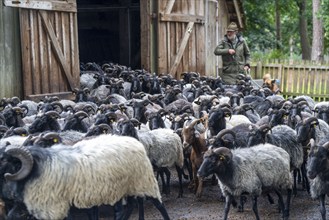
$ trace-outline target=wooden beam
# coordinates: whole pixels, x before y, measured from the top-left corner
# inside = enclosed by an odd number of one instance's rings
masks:
[[[164,14],[170,14],[170,13],[172,10],[173,6],[175,2],[175,0],[170,0],[167,4],[165,9]]]
[[[240,28],[242,29],[244,28],[241,15],[240,8],[237,0],[233,0],[236,13],[236,15],[237,15]]]
[[[57,96],[58,97],[61,99],[75,100],[73,99],[75,99],[75,95],[71,92],[57,92],[53,93],[48,93],[33,95],[29,95],[25,98],[33,101],[37,101],[38,102],[45,98],[46,96],[49,97]]]
[[[160,13],[160,21],[165,21],[182,22],[191,22],[204,24],[205,23],[205,19],[204,16],[191,15],[177,14],[171,13],[173,14],[166,14]]]
[[[177,70],[177,68],[180,62],[185,49],[188,41],[193,29],[194,23],[195,22],[189,22],[186,28],[186,30],[180,46],[176,56],[175,59],[175,60],[170,70],[170,74],[173,75]]]
[[[41,15],[42,21],[44,25],[48,35],[51,41],[52,46],[54,51],[54,53],[58,59],[59,63],[63,70],[70,86],[72,92],[75,86],[74,83],[74,80],[70,73],[70,70],[66,61],[60,45],[55,34],[53,27],[52,27],[50,22],[48,19],[47,13],[44,11],[39,11],[40,15]]]
[[[73,12],[77,12],[76,2],[71,0],[72,1],[61,1],[63,2],[57,1],[44,1],[26,0],[4,0],[4,4],[5,6],[23,8],[33,9],[46,10],[58,11]]]

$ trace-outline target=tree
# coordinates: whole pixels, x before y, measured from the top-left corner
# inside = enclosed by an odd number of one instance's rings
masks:
[[[299,9],[299,31],[301,44],[302,54],[302,59],[309,60],[311,59],[311,48],[309,40],[309,36],[307,28],[306,6],[306,0],[296,0],[296,3]]]
[[[312,48],[312,52],[311,56],[312,60],[318,61],[322,61],[323,60],[324,42],[324,30],[323,25],[322,18],[319,12],[321,4],[320,0],[312,0],[313,6],[313,11],[312,9],[313,15],[313,33]]]

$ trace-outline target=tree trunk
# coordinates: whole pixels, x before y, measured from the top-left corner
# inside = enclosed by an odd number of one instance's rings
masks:
[[[302,59],[305,60],[310,60],[311,58],[311,49],[308,35],[307,28],[307,21],[305,13],[306,9],[306,0],[296,0],[296,3],[299,9],[299,30],[301,43],[302,51]]]
[[[282,40],[281,31],[281,16],[280,9],[279,0],[275,0],[275,12],[276,28],[276,48],[279,49],[281,48],[281,38]]]
[[[324,31],[322,19],[318,16],[321,3],[321,0],[312,0],[313,8],[313,12],[312,10],[313,16],[313,33],[312,50],[311,59],[317,61],[323,61],[324,41]]]

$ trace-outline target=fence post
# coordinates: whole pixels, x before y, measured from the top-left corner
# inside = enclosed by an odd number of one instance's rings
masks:
[[[262,63],[263,62],[259,61],[257,63],[257,69],[256,67],[257,73],[256,71],[255,79],[261,79],[262,77]]]

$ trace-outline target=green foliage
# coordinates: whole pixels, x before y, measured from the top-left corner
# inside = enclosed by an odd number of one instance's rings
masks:
[[[243,7],[245,12],[246,26],[247,29],[243,32],[244,37],[247,39],[253,58],[261,57],[272,58],[288,58],[290,54],[290,46],[293,48],[294,58],[301,58],[301,49],[299,27],[299,10],[298,5],[302,0],[277,0],[279,5],[281,18],[281,31],[282,35],[281,42],[276,42],[275,10],[275,1],[251,0],[243,0]],[[329,51],[329,0],[322,0],[321,10],[319,14],[323,20],[325,31],[325,54],[328,55]],[[307,0],[305,8],[306,8],[305,16],[307,20],[309,38],[312,37],[312,1]],[[276,50],[278,44],[280,49],[281,50]],[[292,38],[292,45],[289,44]],[[312,38],[308,41],[312,43]]]

